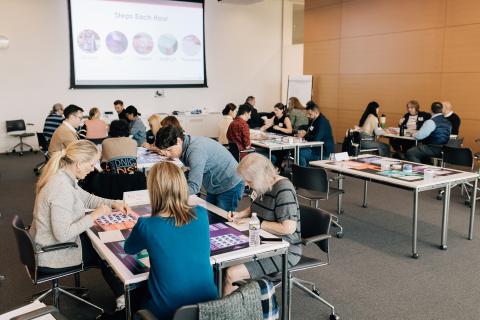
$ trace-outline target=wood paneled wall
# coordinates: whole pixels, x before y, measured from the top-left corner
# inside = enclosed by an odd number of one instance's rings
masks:
[[[386,113],[388,125],[395,126],[405,111],[405,105],[408,100],[415,99],[419,101],[423,110],[429,111],[432,101],[451,101],[462,122],[460,133],[465,139],[465,144],[476,150],[480,149],[474,142],[480,135],[480,0],[305,0],[304,74],[314,74],[314,99],[332,123],[337,141],[341,141],[346,130],[356,125],[368,101],[375,100],[381,104],[381,112]]]

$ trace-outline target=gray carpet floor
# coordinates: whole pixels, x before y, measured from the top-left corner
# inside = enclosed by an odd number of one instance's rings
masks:
[[[480,319],[480,237],[477,218],[474,241],[467,240],[469,209],[464,204],[458,188],[452,191],[447,251],[438,250],[440,242],[442,202],[435,199],[436,192],[421,193],[419,209],[419,236],[418,249],[421,257],[417,260],[410,258],[411,244],[411,216],[413,196],[409,192],[370,183],[368,208],[362,208],[363,183],[354,179],[347,179],[345,183],[344,212],[339,219],[345,230],[343,239],[333,238],[331,242],[332,257],[330,266],[300,273],[301,278],[315,282],[324,298],[333,303],[342,319]],[[36,178],[31,168],[41,160],[41,155],[27,154],[23,157],[0,155],[0,267],[0,274],[6,276],[6,280],[0,282],[0,313],[28,302],[32,294],[47,286],[33,286],[19,261],[16,246],[10,226],[11,219],[16,213],[30,223],[34,199],[34,185]],[[329,310],[297,289],[293,289],[292,319],[328,319]],[[82,284],[90,289],[91,300],[109,310],[113,308],[113,296],[97,270],[90,270],[82,274]],[[64,297],[61,310],[71,319],[93,319],[95,312]],[[321,203],[322,208],[334,212],[337,202],[333,199]],[[311,247],[304,251],[315,256],[319,249]],[[66,284],[72,284],[73,280],[67,279]]]

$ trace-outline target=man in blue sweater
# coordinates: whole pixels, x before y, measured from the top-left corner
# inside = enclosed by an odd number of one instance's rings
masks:
[[[207,193],[206,201],[228,211],[235,211],[242,196],[244,189],[244,183],[241,178],[237,175],[236,171],[238,164],[229,151],[215,140],[205,137],[193,137],[188,135],[184,135],[183,130],[172,126],[167,126],[161,128],[157,133],[155,143],[163,155],[172,158],[179,158],[183,163],[189,169],[187,181],[189,194],[199,194],[202,184]]]
[[[322,114],[321,114],[319,106],[313,101],[309,101],[306,105],[307,115],[310,120],[308,126],[301,127],[301,130],[299,130],[297,136],[303,138],[307,141],[324,141],[323,150],[323,159],[327,159],[334,150],[334,141],[331,127],[328,119]],[[300,166],[308,166],[309,162],[312,161],[319,160],[321,156],[320,153],[320,148],[316,147],[317,148],[300,148],[299,161]]]
[[[408,150],[406,154],[407,160],[419,163],[430,163],[430,159],[433,157],[441,157],[442,146],[448,143],[452,128],[450,121],[444,117],[442,113],[443,105],[439,102],[433,102],[431,107],[432,117],[424,123],[420,130],[414,136],[416,140],[419,140],[420,144],[417,146]]]

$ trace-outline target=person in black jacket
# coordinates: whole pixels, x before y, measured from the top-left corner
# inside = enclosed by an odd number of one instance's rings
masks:
[[[122,100],[115,100],[114,103],[114,107],[118,115],[119,119],[120,120],[124,120],[128,122],[129,121],[126,114],[126,110],[124,109],[124,105]]]
[[[443,109],[442,113],[443,113],[445,118],[451,122],[452,128],[451,134],[454,135],[458,135],[461,122],[461,120],[457,114],[453,112],[453,107],[451,103],[447,101],[443,102],[442,101]]]
[[[247,122],[250,128],[259,128],[263,126],[264,122],[260,115],[255,107],[255,97],[252,96],[248,96],[246,100],[244,104],[244,105],[248,105],[252,111],[250,120]]]
[[[420,111],[420,106],[417,100],[409,100],[406,105],[407,112],[399,121],[399,126],[403,126],[406,130],[411,131],[418,131],[423,126],[424,122],[431,118],[431,114],[427,112]],[[401,139],[390,139],[390,143],[392,147],[396,152],[404,154],[409,149],[416,144],[412,141]]]

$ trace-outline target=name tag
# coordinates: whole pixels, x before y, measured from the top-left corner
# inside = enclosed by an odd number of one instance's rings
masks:
[[[279,123],[279,127],[283,127],[283,123]]]
[[[424,121],[424,118],[422,117],[418,117],[418,121]]]
[[[310,126],[309,129],[309,131],[313,131],[314,127],[312,126]]]

